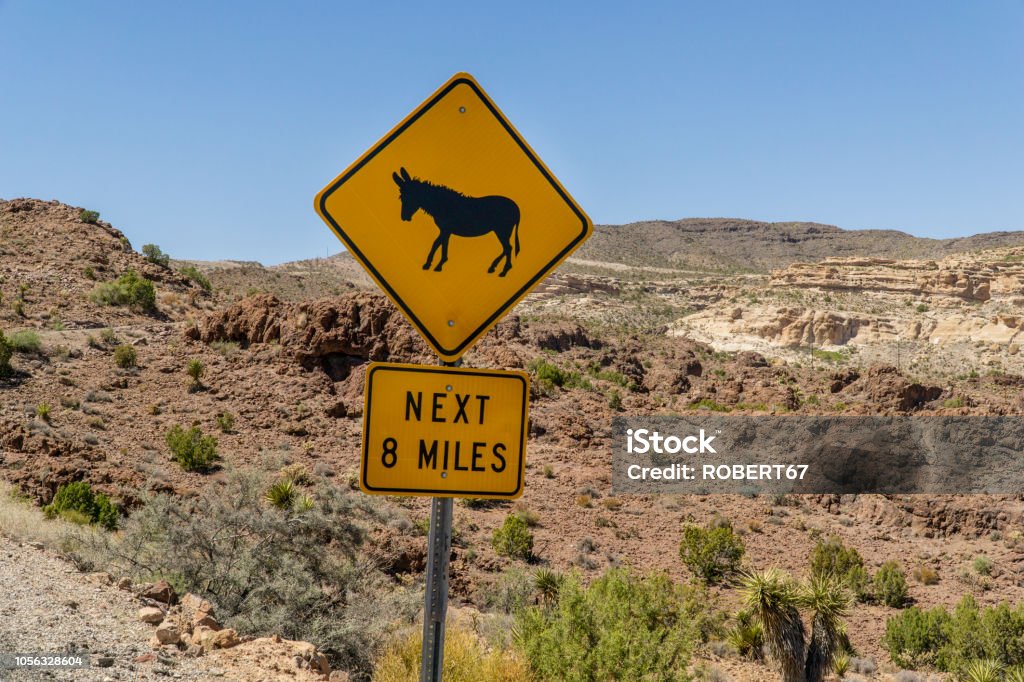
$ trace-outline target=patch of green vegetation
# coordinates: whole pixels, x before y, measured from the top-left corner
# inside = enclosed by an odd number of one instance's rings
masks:
[[[197,358],[193,358],[187,363],[186,372],[192,380],[192,387],[201,387],[201,379],[205,371],[205,367],[201,360]]]
[[[499,555],[526,560],[532,559],[533,554],[533,545],[534,541],[533,534],[529,531],[527,523],[517,513],[507,516],[502,526],[494,531],[492,538],[492,546]]]
[[[179,268],[179,273],[198,285],[205,291],[208,292],[212,291],[212,285],[209,279],[195,267],[190,265]]]
[[[731,523],[724,519],[720,519],[705,528],[691,525],[685,526],[679,550],[681,560],[696,576],[709,585],[719,582],[735,573],[738,569],[745,551],[744,545],[739,536],[734,533]]]
[[[879,568],[874,577],[874,596],[881,603],[893,608],[901,608],[907,600],[907,585],[905,575],[897,562],[893,561],[887,561]]]
[[[636,384],[620,372],[610,369],[604,368],[597,362],[592,362],[587,367],[587,374],[594,379],[608,381],[617,385],[630,391],[636,390]]]
[[[9,340],[12,347],[15,352],[24,353],[38,353],[41,348],[41,342],[38,333],[33,330],[20,330],[12,333]]]
[[[811,352],[812,357],[834,363],[840,363],[845,361],[849,358],[845,353],[838,351],[831,351],[819,349],[813,349]]]
[[[217,440],[212,436],[204,436],[199,426],[193,426],[187,430],[176,424],[166,433],[165,440],[172,453],[173,459],[186,471],[200,471],[208,469],[219,457],[217,450]]]
[[[863,558],[855,548],[845,546],[840,538],[831,537],[826,540],[819,540],[811,554],[811,572],[815,575],[826,576],[831,575],[842,581],[851,591],[859,602],[869,602],[873,597],[871,579],[870,575],[865,567]]]
[[[88,482],[80,481],[60,486],[51,504],[42,508],[48,518],[62,517],[75,522],[95,524],[112,531],[117,528],[120,513],[118,509],[105,494],[94,492]]]
[[[125,369],[134,368],[137,364],[137,352],[135,348],[130,345],[123,344],[116,347],[114,351],[114,360],[118,367]]]
[[[142,253],[147,261],[165,268],[169,266],[170,258],[169,254],[164,253],[158,245],[152,244],[145,244],[142,248]]]
[[[917,305],[915,309],[917,313],[923,313],[928,312],[929,308],[929,306],[923,303]]]
[[[79,214],[79,219],[83,222],[89,224],[96,224],[101,214],[97,211],[82,209]]]
[[[224,433],[231,433],[235,423],[235,416],[230,412],[226,411],[217,415],[216,420],[219,429]]]
[[[995,661],[1001,666],[1014,666],[1024,664],[1024,622],[1024,604],[1012,608],[1005,603],[980,608],[971,595],[966,595],[951,612],[940,606],[925,611],[915,606],[888,620],[883,643],[895,663],[906,668],[932,667],[943,672],[964,673],[966,668],[973,660],[988,659]]]
[[[608,395],[608,404],[609,408],[617,412],[623,409],[622,397],[618,390],[612,389]]]
[[[14,375],[14,370],[10,363],[13,353],[13,346],[1,331],[0,334],[0,378],[6,378]]]
[[[128,306],[147,312],[153,312],[156,308],[156,294],[153,282],[138,275],[133,269],[120,276],[116,281],[97,284],[90,294],[91,301],[101,305]]]
[[[593,386],[586,377],[575,371],[565,370],[543,358],[536,358],[528,363],[528,368],[534,375],[537,383],[543,392],[549,394],[554,391],[554,387],[575,388],[582,388],[586,390],[592,390]]]
[[[943,401],[942,406],[945,408],[959,408],[963,407],[965,403],[962,397],[958,396]]]
[[[708,607],[708,595],[699,587],[675,585],[664,573],[641,577],[625,569],[611,569],[586,587],[575,575],[561,579],[544,604],[519,611],[514,629],[516,644],[528,661],[537,682],[561,682],[566,680],[689,680],[688,668],[694,647],[718,629],[717,611]]]
[[[692,409],[705,409],[717,412],[728,412],[732,409],[725,405],[720,404],[709,398],[703,398],[701,399],[690,403],[689,408]]]

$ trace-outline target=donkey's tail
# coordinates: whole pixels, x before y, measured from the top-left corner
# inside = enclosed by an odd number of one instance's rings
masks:
[[[514,227],[515,249],[515,255],[518,256],[520,251],[520,244],[518,234],[518,229],[519,225],[518,220]]]

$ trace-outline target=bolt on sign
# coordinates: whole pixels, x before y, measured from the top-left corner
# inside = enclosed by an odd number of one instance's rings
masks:
[[[442,359],[455,361],[593,232],[591,221],[472,77],[463,73],[454,76],[316,196],[315,207],[320,216]]]
[[[367,372],[360,486],[365,493],[376,494],[513,499],[522,495],[528,411],[528,378],[524,372],[425,366],[391,363],[372,363]]]

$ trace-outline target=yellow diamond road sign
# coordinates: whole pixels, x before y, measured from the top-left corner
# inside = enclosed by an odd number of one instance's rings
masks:
[[[522,494],[527,430],[528,378],[523,372],[422,366],[392,363],[374,363],[367,369],[360,487],[369,494],[496,498],[511,499]]]
[[[443,360],[454,360],[462,354],[593,232],[589,219],[470,75],[458,73],[315,197],[316,211]]]

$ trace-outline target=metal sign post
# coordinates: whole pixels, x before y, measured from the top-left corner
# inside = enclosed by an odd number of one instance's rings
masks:
[[[453,498],[433,497],[431,507],[431,516],[428,537],[428,549],[425,591],[425,602],[420,682],[442,682],[445,634],[448,599],[449,568],[452,538]],[[463,365],[460,359],[454,362],[441,361],[441,366],[454,367]]]
[[[420,677],[421,682],[441,682],[442,676],[446,616],[448,601],[449,564],[452,538],[452,520],[453,498],[444,498],[434,497],[432,502],[428,544],[422,653]]]

